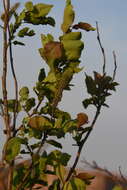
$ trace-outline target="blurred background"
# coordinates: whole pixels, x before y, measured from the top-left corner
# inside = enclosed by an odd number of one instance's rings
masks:
[[[90,162],[94,160],[101,166],[116,171],[120,165],[122,171],[127,174],[127,149],[126,151],[127,143],[127,110],[126,112],[127,103],[126,99],[127,95],[127,63],[127,26],[126,22],[127,16],[127,0],[78,0],[72,0],[76,14],[75,23],[82,21],[90,23],[95,27],[97,20],[99,25],[100,35],[106,55],[106,65],[107,73],[112,74],[114,68],[112,51],[115,50],[117,58],[117,64],[118,68],[117,70],[116,81],[120,84],[117,88],[117,92],[110,97],[109,97],[107,102],[110,106],[110,108],[104,108],[89,139],[88,140],[81,156],[79,167],[84,167],[82,161],[84,158]],[[19,83],[19,87],[26,86],[33,87],[36,81],[40,69],[44,67],[48,68],[39,55],[38,50],[41,46],[40,34],[52,33],[57,40],[61,34],[60,27],[62,20],[63,12],[65,4],[65,0],[45,0],[47,1],[37,0],[34,3],[41,2],[54,5],[54,7],[50,13],[50,15],[54,17],[56,21],[56,27],[54,28],[48,26],[44,27],[44,26],[37,27],[37,35],[29,39],[22,39],[26,43],[26,47],[14,47],[14,57],[15,67]],[[84,81],[85,77],[84,72],[91,75],[93,71],[102,72],[103,58],[96,36],[97,36],[96,32],[83,32],[83,38],[85,45],[81,60],[81,66],[84,67],[83,71],[76,75],[73,80],[74,87],[72,87],[72,91],[65,92],[60,107],[66,111],[70,112],[75,119],[78,112],[84,112],[88,114],[90,122],[91,121],[96,110],[90,107],[85,111],[82,105],[82,101],[88,97]],[[74,159],[76,155],[76,148],[71,146],[73,142],[70,135],[68,135],[65,141],[63,138],[64,150],[71,154]],[[12,76],[8,73],[8,83],[9,97],[13,97],[13,81]],[[0,77],[2,74],[2,32],[0,29],[0,38],[1,42],[0,47]],[[0,117],[0,130],[1,136],[0,138],[1,148],[4,141],[2,134],[3,123]],[[2,96],[1,83],[0,85],[0,99]],[[22,0],[21,8],[26,1],[27,0]],[[2,11],[2,4],[0,4],[0,14]],[[16,0],[11,0],[12,4],[16,2]],[[73,158],[70,163],[71,165],[73,162]]]

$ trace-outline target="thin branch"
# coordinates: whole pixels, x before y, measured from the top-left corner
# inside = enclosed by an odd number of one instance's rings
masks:
[[[97,39],[99,43],[102,53],[103,57],[103,76],[105,74],[106,60],[105,50],[104,49],[101,42],[100,35],[99,31],[98,22],[96,22],[97,35]]]
[[[47,138],[47,134],[48,133],[44,132],[44,135],[40,145],[38,148],[38,151],[37,149],[36,154],[39,154],[43,145],[44,145]]]
[[[127,184],[127,180],[122,173],[121,168],[119,165],[119,171],[121,179],[125,182],[126,186]]]
[[[17,133],[17,132],[21,130],[21,129],[25,126],[21,125],[16,129],[15,128],[14,135],[15,137]]]
[[[9,40],[9,45],[10,59],[11,69],[14,81],[15,89],[15,105],[13,115],[13,124],[12,131],[15,131],[16,123],[16,118],[18,110],[18,84],[15,72],[14,65],[13,57],[12,48],[11,38],[11,34],[9,26],[8,25]]]
[[[4,112],[4,117],[5,127],[7,131],[7,138],[8,140],[11,136],[11,133],[9,125],[10,123],[9,118],[8,105],[7,90],[7,66],[8,62],[7,57],[8,47],[8,43],[7,30],[9,22],[9,14],[8,5],[6,8],[6,4],[5,0],[3,0],[4,11],[5,13],[4,22],[3,37],[3,68],[2,83],[3,98]]]
[[[101,106],[98,106],[95,116],[92,123],[90,127],[90,129],[86,134],[85,138],[81,141],[81,145],[79,147],[76,158],[73,165],[70,170],[66,179],[66,181],[68,181],[72,175],[76,167],[80,157],[82,149],[83,149],[84,145],[86,142],[91,133],[96,122],[98,117],[100,114]]]
[[[114,64],[114,68],[112,80],[114,81],[116,74],[117,67],[116,56],[115,51],[113,51]]]
[[[36,114],[37,111],[42,102],[42,100],[39,100],[39,101],[36,107],[30,115],[31,118],[34,114]]]
[[[28,116],[28,117],[32,116],[30,114],[26,109],[24,105],[22,105],[22,107]]]

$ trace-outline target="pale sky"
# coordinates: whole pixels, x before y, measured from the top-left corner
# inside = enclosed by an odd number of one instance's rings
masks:
[[[126,99],[127,93],[127,84],[126,86],[127,79],[126,75],[127,71],[127,26],[126,22],[127,16],[127,0],[72,0],[72,3],[76,12],[76,16],[75,23],[79,21],[90,22],[94,27],[97,20],[99,25],[102,42],[106,52],[107,58],[107,71],[112,75],[113,63],[112,51],[116,50],[118,68],[117,72],[116,81],[120,83],[116,93],[113,93],[113,96],[109,97],[108,101],[110,108],[104,108],[100,117],[96,124],[95,128],[90,137],[82,153],[81,160],[85,158],[89,161],[95,160],[99,164],[113,170],[117,170],[120,165],[122,168],[123,172],[127,174],[127,154],[126,150],[127,142],[127,119],[126,112],[127,103]],[[62,12],[64,8],[65,0],[35,0],[32,2],[43,2],[55,5],[50,14],[56,18],[57,28],[45,27],[38,27],[38,31],[37,36],[26,41],[27,45],[24,47],[15,47],[14,57],[16,70],[20,86],[33,86],[37,78],[37,75],[40,68],[45,67],[45,64],[40,57],[37,49],[41,47],[40,34],[43,33],[52,33],[57,38],[61,33],[59,29],[62,18]],[[72,91],[64,93],[64,97],[60,106],[67,111],[71,113],[74,118],[78,112],[87,112],[91,120],[94,113],[94,111],[91,106],[88,110],[84,110],[81,102],[87,97],[86,89],[84,85],[84,72],[91,74],[93,70],[100,72],[103,61],[102,56],[96,37],[96,32],[88,32],[90,33],[83,32],[83,37],[85,46],[81,61],[82,61],[81,66],[85,67],[81,73],[76,75],[73,81],[75,86]],[[67,142],[66,140],[64,151],[66,150],[74,156],[75,156],[75,148],[71,147],[72,142],[69,135]],[[12,79],[9,75],[9,82],[8,87],[11,95],[13,91],[12,84]],[[22,0],[21,3],[26,2],[26,0]],[[0,33],[0,37],[2,40],[2,33]],[[0,53],[1,51],[1,44],[0,46]],[[79,166],[82,166],[81,162]],[[16,2],[15,0],[11,2]]]

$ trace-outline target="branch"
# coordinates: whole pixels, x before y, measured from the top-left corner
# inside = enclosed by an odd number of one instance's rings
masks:
[[[39,100],[39,101],[36,107],[30,115],[31,118],[34,114],[36,114],[37,111],[42,102],[42,100]]]
[[[9,40],[9,45],[10,59],[11,69],[14,81],[15,89],[15,105],[13,115],[13,124],[12,131],[14,132],[15,130],[16,124],[16,118],[17,114],[16,114],[18,111],[18,84],[15,72],[14,66],[13,55],[12,50],[11,35],[9,26],[8,25]],[[14,137],[14,133],[13,132],[13,135]]]
[[[7,131],[7,135],[6,136],[8,140],[11,136],[11,132],[9,124],[10,124],[9,117],[8,106],[7,89],[7,66],[8,62],[7,57],[8,47],[7,30],[9,23],[9,11],[8,7],[9,2],[7,0],[7,5],[6,6],[6,1],[4,0],[3,1],[3,3],[5,15],[4,21],[3,32],[3,66],[2,83],[3,99],[3,103],[4,107],[3,112],[4,110],[4,117],[3,115],[6,131]]]
[[[95,116],[90,127],[90,129],[86,134],[85,138],[81,141],[81,145],[79,147],[76,158],[72,167],[70,170],[66,179],[66,182],[69,180],[73,173],[76,167],[80,157],[82,149],[83,149],[84,145],[86,142],[91,133],[96,122],[98,117],[100,114],[101,106],[98,106]]]
[[[47,133],[45,132],[42,140],[40,146],[39,145],[37,152],[36,150],[36,154],[39,154],[43,145],[44,145],[47,138]]]
[[[97,39],[99,43],[102,53],[103,57],[103,76],[105,74],[106,60],[105,51],[103,47],[101,42],[100,35],[99,31],[98,22],[96,22],[97,34]]]
[[[114,68],[112,80],[114,81],[116,74],[117,66],[116,59],[116,55],[114,50],[113,52],[114,64]]]

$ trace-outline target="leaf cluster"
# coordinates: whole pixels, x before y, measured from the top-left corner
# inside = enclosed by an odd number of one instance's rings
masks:
[[[83,102],[83,106],[86,108],[90,105],[94,105],[96,107],[101,106],[110,107],[104,102],[106,102],[106,98],[111,95],[111,91],[116,91],[116,86],[119,85],[118,83],[114,81],[112,77],[107,75],[106,74],[102,75],[101,74],[94,71],[94,78],[86,74],[85,82],[86,84],[88,95],[89,93],[91,97],[89,98],[84,100]]]

